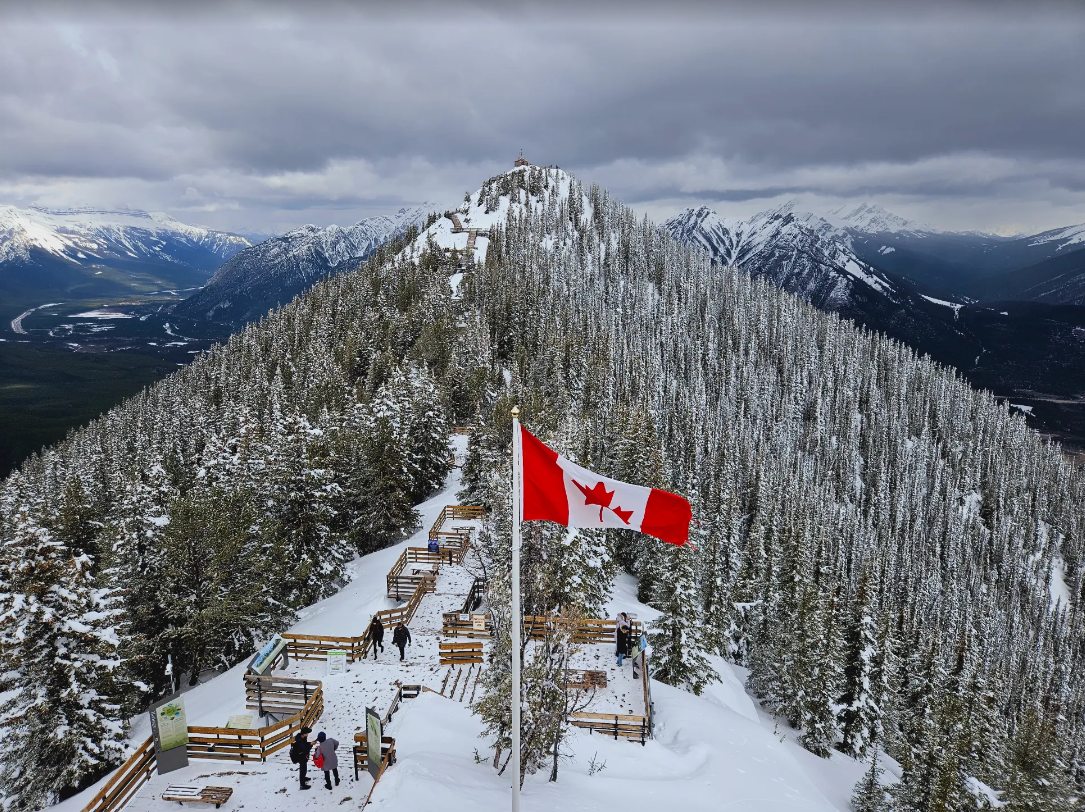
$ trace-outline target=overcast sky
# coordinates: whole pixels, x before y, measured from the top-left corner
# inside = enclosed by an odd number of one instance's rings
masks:
[[[397,16],[327,2],[306,12],[254,10],[244,5],[189,16],[139,15],[133,7],[0,6],[0,203],[114,206],[163,210],[184,221],[228,230],[280,232],[304,223],[342,224],[416,203],[452,204],[513,161],[520,149],[534,163],[561,165],[659,219],[702,202],[725,214],[744,216],[791,198],[813,212],[864,199],[937,226],[1014,233],[1085,221],[1085,3],[1053,4],[1026,16],[965,3],[944,11],[844,3],[807,12],[780,2],[757,14],[732,4],[709,16],[667,4],[584,14],[574,2],[494,13],[489,6],[410,4]]]

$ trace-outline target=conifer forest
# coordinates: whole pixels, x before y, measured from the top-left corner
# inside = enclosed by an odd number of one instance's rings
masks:
[[[87,786],[123,760],[127,720],[171,691],[167,654],[180,681],[239,663],[306,606],[342,587],[346,562],[398,540],[419,521],[412,508],[443,482],[451,464],[448,439],[453,424],[471,426],[462,500],[491,510],[481,545],[495,627],[508,628],[509,407],[519,403],[526,428],[572,460],[614,478],[688,495],[694,507],[693,545],[675,547],[624,531],[579,532],[536,522],[524,528],[524,612],[598,612],[617,571],[637,576],[640,599],[663,612],[649,631],[656,679],[700,693],[714,676],[707,656],[719,655],[748,670],[750,690],[814,753],[870,758],[870,775],[854,791],[859,812],[976,809],[976,780],[1002,792],[1012,809],[1071,810],[1085,793],[1085,483],[1079,470],[1007,408],[925,357],[681,245],[602,190],[554,169],[531,167],[497,175],[463,204],[507,214],[490,229],[484,259],[465,260],[414,229],[351,273],[332,277],[30,460],[0,485],[0,784],[17,787],[10,809],[36,810]],[[483,675],[485,690],[477,708],[499,749],[507,732],[507,657],[495,654]],[[877,788],[879,749],[900,763],[904,775],[887,797]],[[525,669],[526,683],[546,681],[545,669]],[[549,768],[542,750],[529,758],[529,769]],[[456,288],[448,283],[464,260],[467,266]]]

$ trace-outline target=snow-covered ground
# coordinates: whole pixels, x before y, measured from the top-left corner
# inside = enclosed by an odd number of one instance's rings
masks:
[[[836,753],[827,761],[806,752],[746,695],[740,670],[717,658],[713,661],[721,679],[698,697],[655,681],[651,685],[655,714],[655,738],[643,745],[574,729],[555,784],[548,782],[546,771],[527,778],[523,793],[523,810],[607,810],[627,808],[777,812],[847,812],[850,793],[866,766]],[[367,705],[384,712],[395,693],[395,681],[425,684],[439,691],[446,671],[437,662],[441,612],[458,609],[470,584],[470,574],[458,567],[443,567],[434,593],[425,598],[411,625],[414,643],[402,665],[387,633],[381,658],[352,664],[347,674],[328,676],[323,662],[292,663],[288,675],[317,677],[324,683],[325,709],[317,728],[340,742],[340,785],[329,792],[310,766],[313,789],[301,792],[285,748],[261,765],[195,760],[185,769],[154,777],[127,809],[138,811],[176,809],[159,798],[167,784],[221,785],[235,788],[227,808],[267,812],[334,807],[358,809],[373,785],[367,773],[354,782],[351,751],[354,732],[361,730]],[[501,810],[509,806],[509,778],[496,775],[479,721],[464,703],[431,692],[404,702],[385,731],[397,741],[398,762],[387,771],[373,794],[372,809],[396,812]],[[397,605],[385,596],[385,576],[405,546],[422,546],[426,532],[443,506],[455,502],[460,473],[455,469],[441,492],[419,507],[424,529],[403,544],[357,559],[351,566],[353,580],[336,595],[304,610],[292,632],[315,634],[360,634],[374,612]],[[243,664],[185,693],[189,724],[222,726],[230,715],[244,712]],[[609,646],[590,646],[581,656],[585,666],[607,668],[608,687],[590,710],[643,713],[643,697],[628,664],[618,673]],[[636,582],[629,576],[618,577],[607,610],[610,617],[624,609],[647,623],[659,614],[636,600]],[[61,812],[79,812],[98,789],[93,787],[57,806]],[[135,745],[148,737],[146,716],[134,720],[131,739]],[[456,436],[456,457],[462,459],[466,438]]]

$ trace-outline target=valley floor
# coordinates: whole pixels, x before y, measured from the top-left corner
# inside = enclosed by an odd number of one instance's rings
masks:
[[[713,661],[720,678],[700,698],[653,680],[651,688],[655,711],[655,738],[643,745],[574,729],[555,784],[547,781],[548,770],[529,776],[523,786],[523,810],[604,810],[632,808],[750,812],[847,812],[850,793],[866,766],[839,754],[826,761],[806,752],[746,695],[740,670],[717,658]],[[177,809],[159,797],[168,784],[232,786],[235,794],[224,808],[272,812],[325,808],[359,809],[373,786],[367,773],[354,780],[351,751],[354,732],[362,730],[367,705],[383,713],[396,692],[395,681],[440,689],[447,670],[437,664],[442,612],[458,609],[470,585],[472,576],[461,567],[443,567],[434,594],[426,596],[411,625],[413,644],[403,665],[387,631],[381,658],[352,664],[346,674],[327,676],[324,662],[291,663],[288,674],[322,680],[326,706],[317,728],[339,741],[340,785],[328,792],[319,773],[309,766],[312,790],[299,791],[296,767],[283,748],[265,763],[236,764],[193,760],[188,768],[153,778],[128,808],[133,811]],[[398,762],[387,770],[373,794],[372,808],[394,812],[501,810],[509,806],[508,776],[498,776],[478,719],[470,713],[470,688],[462,702],[432,692],[404,701],[384,732],[396,738]],[[304,610],[292,632],[314,634],[360,634],[374,612],[396,605],[385,594],[385,576],[405,546],[424,546],[425,530],[403,544],[358,559],[351,565],[353,580],[336,595]],[[243,664],[185,692],[189,725],[222,725],[230,715],[244,712]],[[608,687],[588,710],[630,712],[643,702],[638,682],[632,682],[630,665],[618,672],[609,646],[592,646],[583,654],[584,666],[608,668]],[[651,621],[658,612],[636,601],[636,581],[626,575],[617,579],[607,612],[631,611],[643,622]],[[454,503],[460,480],[456,469],[443,490],[418,508],[427,529],[445,504]],[[53,808],[60,812],[79,812],[98,789],[93,787]],[[136,745],[149,735],[146,716],[134,720],[130,740]],[[462,458],[464,437],[456,437],[458,457]]]

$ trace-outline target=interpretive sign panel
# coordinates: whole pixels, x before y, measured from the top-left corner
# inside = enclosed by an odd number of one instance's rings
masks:
[[[367,753],[368,770],[375,780],[379,772],[382,757],[381,752],[382,725],[380,717],[374,709],[366,708],[366,717]]]
[[[248,670],[257,675],[264,675],[273,665],[278,658],[283,653],[287,646],[287,641],[276,635],[259,653],[257,653],[249,663]]]
[[[344,674],[347,672],[347,652],[343,650],[329,650],[327,657],[327,675]]]
[[[161,774],[187,766],[188,729],[183,697],[178,695],[154,704],[150,711],[150,718],[158,771]]]

